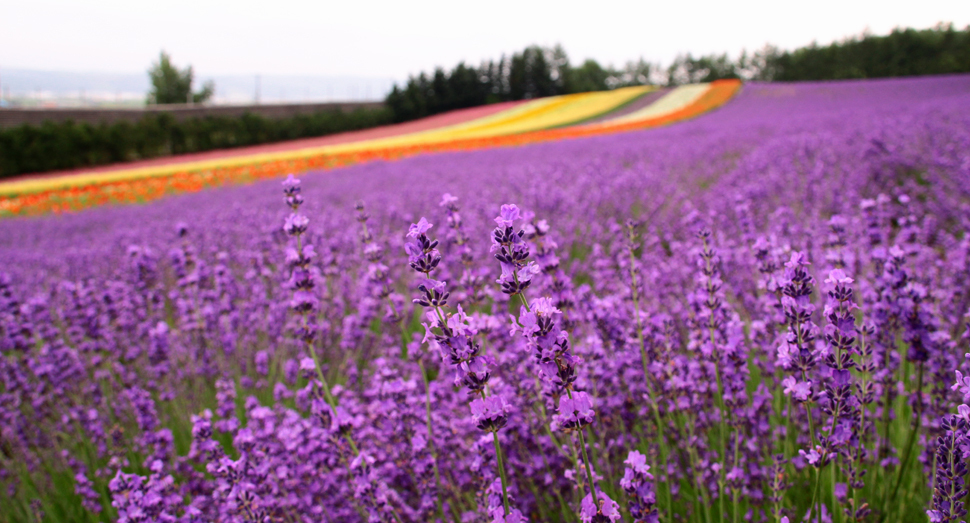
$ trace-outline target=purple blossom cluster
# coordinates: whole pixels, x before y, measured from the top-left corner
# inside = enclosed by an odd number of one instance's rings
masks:
[[[104,208],[73,215],[0,222],[0,521],[525,523],[530,522],[964,522],[970,435],[970,245],[970,76],[807,84],[747,84],[733,102],[696,120],[653,130],[504,149],[432,155],[292,177],[279,181],[180,196],[142,206]]]

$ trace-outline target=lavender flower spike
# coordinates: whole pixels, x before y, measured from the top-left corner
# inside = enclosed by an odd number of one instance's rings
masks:
[[[625,462],[626,466],[623,477],[620,481],[620,485],[631,498],[631,502],[629,508],[635,523],[659,523],[659,511],[655,508],[656,502],[656,495],[653,482],[653,475],[649,473],[650,468],[646,461],[646,456],[635,450],[630,452]]]

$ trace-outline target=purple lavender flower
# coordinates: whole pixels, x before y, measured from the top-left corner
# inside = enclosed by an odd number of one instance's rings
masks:
[[[597,500],[595,502],[592,494],[587,494],[583,499],[581,503],[580,514],[580,520],[584,523],[614,523],[620,520],[622,516],[619,510],[619,505],[602,492],[598,492]]]
[[[436,269],[441,260],[441,254],[437,249],[438,241],[429,239],[426,233],[431,229],[432,224],[428,223],[426,219],[422,217],[419,222],[410,226],[407,236],[410,240],[405,243],[405,250],[408,255],[409,263],[413,270],[423,273],[430,278],[430,273]]]
[[[500,429],[505,426],[512,408],[501,396],[491,396],[483,398],[477,398],[471,401],[470,405],[472,420],[480,430],[488,432],[496,432]]]
[[[584,392],[579,391],[573,393],[571,397],[565,397],[561,398],[558,411],[553,417],[552,426],[554,430],[558,428],[565,430],[571,430],[580,429],[592,423],[595,416],[590,397]]]
[[[962,417],[951,415],[943,419],[944,435],[940,437],[936,458],[936,481],[930,510],[926,512],[932,523],[947,523],[959,521],[967,515],[964,499],[967,494],[965,479],[968,472],[966,461],[969,457],[967,450],[970,443],[967,439],[968,424],[967,419],[970,409],[965,405],[960,405]]]
[[[794,376],[790,376],[781,381],[784,388],[783,392],[800,402],[808,401],[811,395],[811,382],[799,382]]]

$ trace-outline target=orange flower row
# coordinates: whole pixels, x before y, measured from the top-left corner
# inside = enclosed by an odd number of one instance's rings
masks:
[[[565,127],[510,135],[458,140],[343,153],[334,153],[211,169],[175,172],[169,175],[56,189],[35,193],[0,197],[0,216],[35,215],[76,211],[105,204],[147,202],[169,195],[196,191],[231,184],[245,183],[313,170],[323,170],[377,160],[390,161],[421,154],[514,146],[622,132],[661,126],[698,116],[727,102],[740,89],[740,82],[734,80],[714,81],[711,88],[698,100],[684,108],[655,118],[611,125]]]

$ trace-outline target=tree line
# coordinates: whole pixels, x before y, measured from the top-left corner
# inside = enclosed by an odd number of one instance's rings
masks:
[[[0,178],[14,176],[19,174],[71,169],[221,149],[225,149],[319,136],[374,127],[391,123],[391,114],[386,108],[372,109],[361,108],[351,112],[331,110],[279,119],[273,119],[250,113],[238,117],[210,116],[179,121],[167,113],[147,115],[134,123],[122,122],[95,125],[70,121],[60,123],[46,122],[39,126],[23,125],[0,131]]]
[[[474,66],[462,62],[449,71],[439,67],[432,72],[410,77],[403,86],[395,86],[385,101],[397,123],[452,110],[500,102],[582,92],[609,90],[632,85],[657,85],[672,86],[726,79],[777,81],[824,80],[926,75],[970,72],[970,27],[957,31],[953,26],[941,24],[928,30],[896,29],[884,36],[864,34],[824,46],[816,44],[790,51],[781,51],[770,44],[752,53],[744,51],[734,60],[725,53],[697,56],[682,54],[666,67],[639,59],[620,68],[604,66],[590,58],[573,67],[561,45],[549,48],[532,45],[522,51]]]
[[[923,30],[907,29],[896,29],[886,36],[864,35],[826,46],[811,45],[789,52],[775,53],[770,57],[769,69],[763,72],[766,80],[790,81],[896,77],[970,72],[970,26],[961,30],[955,30],[951,24]]]

